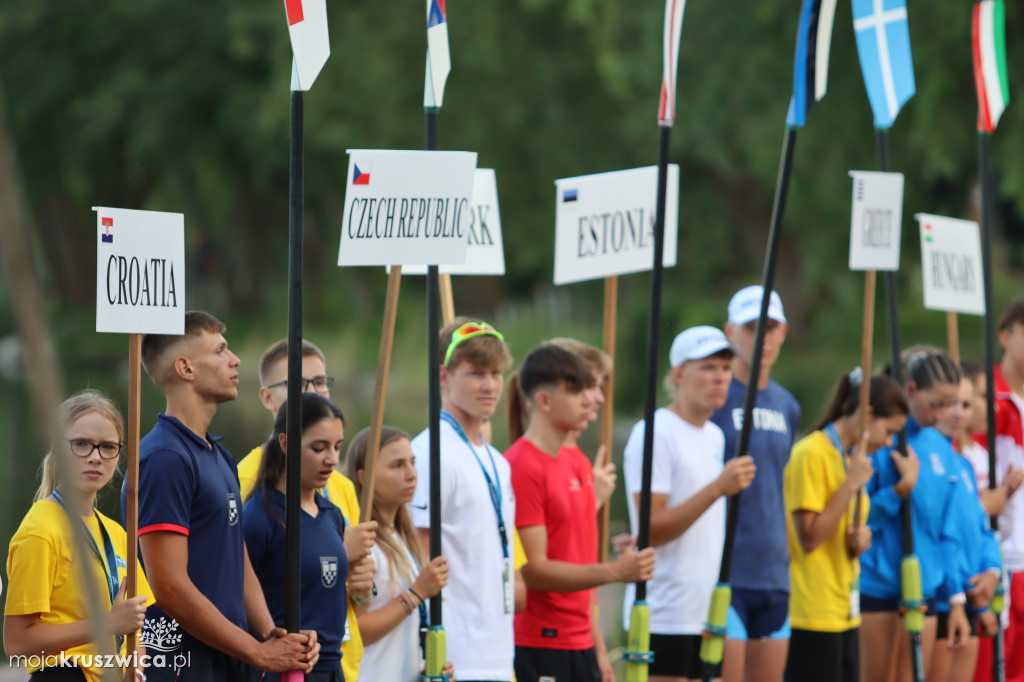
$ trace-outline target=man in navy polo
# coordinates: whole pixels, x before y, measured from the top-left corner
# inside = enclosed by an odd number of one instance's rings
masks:
[[[315,633],[289,634],[275,627],[245,549],[241,516],[242,502],[234,457],[207,430],[219,404],[237,398],[239,358],[228,349],[224,335],[225,325],[207,312],[186,312],[184,336],[145,334],[142,343],[143,368],[167,398],[166,412],[158,415],[156,426],[140,443],[139,502],[139,546],[157,603],[149,609],[142,637],[153,660],[146,672],[150,680],[217,680],[247,682],[251,679],[250,665],[263,670],[279,672],[298,669],[310,671],[319,654]],[[122,489],[122,512],[127,497]]]

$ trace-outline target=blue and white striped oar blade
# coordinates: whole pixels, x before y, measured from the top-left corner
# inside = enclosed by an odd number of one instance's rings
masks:
[[[425,108],[440,108],[443,104],[444,89],[451,67],[445,6],[445,0],[426,0],[427,14],[427,70],[425,83],[424,104]]]
[[[911,50],[907,9],[905,0],[852,0],[855,35],[862,72],[877,129],[887,129],[891,127],[903,105],[914,95],[916,90]]]
[[[670,127],[674,121],[676,96],[677,70],[680,41],[685,5],[685,0],[666,0],[663,47],[663,73],[658,116],[659,124]]]
[[[326,0],[284,0],[291,44],[293,52],[293,69],[291,87],[292,91],[309,91],[330,55],[330,48],[326,8]]]
[[[794,65],[794,81],[793,96],[787,116],[787,125],[794,127],[802,127],[812,106],[826,95],[831,39],[837,0],[803,0],[798,27]]]

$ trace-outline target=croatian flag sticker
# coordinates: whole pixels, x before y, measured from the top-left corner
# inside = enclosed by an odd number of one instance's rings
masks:
[[[102,220],[102,224],[104,228],[104,232],[101,236],[101,241],[104,243],[113,243],[113,235],[111,234],[111,230],[113,223],[113,219],[105,216]]]

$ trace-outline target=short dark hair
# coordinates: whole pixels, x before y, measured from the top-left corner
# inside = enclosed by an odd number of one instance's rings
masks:
[[[283,359],[287,359],[288,349],[288,338],[276,342],[266,349],[260,358],[258,370],[260,384],[265,387],[269,381],[267,377],[271,368]],[[325,355],[320,348],[304,338],[301,343],[302,357],[316,356],[326,365]]]
[[[202,333],[223,334],[227,329],[226,325],[212,314],[202,311],[189,311],[185,313],[184,331],[183,335],[161,334],[145,334],[142,338],[142,364],[147,374],[157,386],[162,387],[168,378],[171,367],[167,364],[166,359],[172,349],[184,340],[197,337]]]
[[[1024,324],[1024,298],[1019,298],[1012,301],[1004,310],[999,320],[998,327],[998,331],[1010,331],[1014,324],[1019,323]]]

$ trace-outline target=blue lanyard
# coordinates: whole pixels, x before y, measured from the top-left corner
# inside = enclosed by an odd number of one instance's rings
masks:
[[[846,453],[833,422],[830,422],[825,426],[823,430],[830,440],[832,444],[838,452],[845,472],[847,470]]]
[[[490,446],[483,440],[484,447],[489,457],[494,476],[493,480],[461,425],[448,411],[441,411],[441,419],[453,428],[473,454],[487,482],[489,493],[496,516],[499,535],[502,546],[503,555],[504,559],[509,559],[508,538],[502,512],[502,502],[500,480],[492,452]]]
[[[104,545],[105,563],[93,535],[84,522],[79,518],[88,541],[89,547],[103,569],[107,583],[111,606],[115,601],[120,587],[117,569],[117,558],[110,537],[104,525],[94,511],[94,516],[99,526]],[[49,497],[62,507],[69,517],[72,516],[66,506],[63,495],[57,487]],[[119,652],[124,638],[123,636],[117,636],[117,651]]]

